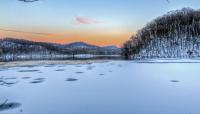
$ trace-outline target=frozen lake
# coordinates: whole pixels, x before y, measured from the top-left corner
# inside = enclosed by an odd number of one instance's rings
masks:
[[[200,63],[190,63],[186,62],[182,63],[156,63],[152,62],[146,63],[139,63],[132,61],[106,61],[108,62],[85,64],[67,64],[45,65],[17,67],[12,67],[6,68],[4,67],[0,68],[0,114],[200,114],[200,106]]]

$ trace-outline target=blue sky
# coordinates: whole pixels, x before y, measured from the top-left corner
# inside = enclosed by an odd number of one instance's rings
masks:
[[[119,45],[135,32],[139,29],[143,27],[146,23],[159,16],[161,16],[167,12],[173,10],[180,9],[184,7],[190,7],[196,9],[200,9],[200,0],[170,0],[170,4],[165,0],[40,0],[39,2],[29,3],[20,2],[17,0],[0,0],[0,28],[19,30],[35,32],[45,32],[55,34],[55,39],[52,37],[36,36],[25,34],[6,32],[0,34],[2,37],[7,36],[24,37],[36,40],[40,40],[42,39],[50,41],[61,42],[68,42],[81,40],[90,42],[98,44],[96,40],[102,40],[100,41],[107,40],[105,44],[109,44],[108,38],[112,41],[116,36],[116,42],[113,44]],[[115,43],[118,41],[118,44]]]

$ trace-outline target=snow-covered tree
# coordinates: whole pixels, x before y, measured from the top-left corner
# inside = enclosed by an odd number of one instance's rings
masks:
[[[132,58],[178,58],[195,57],[199,57],[200,53],[200,10],[196,10],[189,8],[182,8],[184,9],[169,12],[161,17],[159,17],[146,25],[145,27],[138,31],[136,35],[126,42],[122,51],[124,56],[128,56]],[[131,47],[129,46],[128,45],[132,43]],[[125,49],[128,47],[127,46],[131,48],[129,49]]]

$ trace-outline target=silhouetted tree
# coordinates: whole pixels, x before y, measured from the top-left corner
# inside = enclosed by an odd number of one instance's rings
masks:
[[[3,53],[3,51],[1,47],[0,48],[0,57]]]

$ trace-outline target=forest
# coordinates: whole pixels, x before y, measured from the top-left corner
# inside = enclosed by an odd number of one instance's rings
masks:
[[[108,55],[106,56],[113,55],[120,55],[121,51],[119,48],[115,47],[102,47],[89,44],[82,42],[78,42],[67,44],[61,44],[42,42],[37,42],[21,39],[7,38],[4,38],[0,39],[0,61],[6,61],[25,60],[30,60],[57,59],[66,59],[73,58],[78,55],[85,55],[86,59],[88,55],[92,56],[93,55]]]
[[[195,10],[191,8],[182,8],[184,9],[172,11],[162,16],[157,18],[149,23],[143,28],[137,31],[136,35],[133,35],[128,41],[124,43],[122,50],[122,55],[127,59],[132,59],[165,58],[190,58],[199,57],[200,55],[200,10]]]

